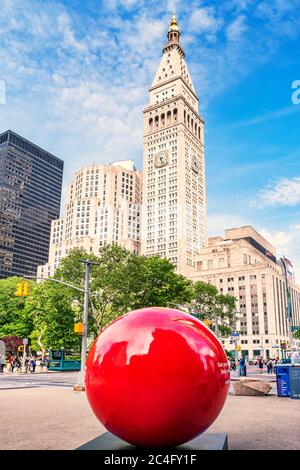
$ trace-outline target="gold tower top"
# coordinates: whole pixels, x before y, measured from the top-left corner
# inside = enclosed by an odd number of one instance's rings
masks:
[[[169,30],[169,32],[173,32],[175,31],[179,33],[180,32],[179,25],[178,27],[176,16],[174,12],[171,18]]]

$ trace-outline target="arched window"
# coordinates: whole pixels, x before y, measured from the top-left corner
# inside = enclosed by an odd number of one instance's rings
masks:
[[[195,135],[197,135],[197,124],[195,122]]]
[[[201,134],[200,125],[198,128],[198,137],[200,141]]]
[[[187,120],[188,127],[190,127],[190,117],[188,113]]]
[[[186,112],[184,109],[184,124],[186,124]]]
[[[161,125],[164,126],[165,124],[165,113],[162,113],[161,116]]]
[[[194,129],[194,121],[195,120],[191,119],[191,129],[192,133]]]
[[[171,123],[171,111],[168,111],[167,114],[167,125],[170,125]]]
[[[175,123],[177,120],[177,110],[176,107],[173,111],[173,117]]]
[[[158,128],[159,124],[159,117],[157,116],[155,116],[155,127]]]
[[[152,131],[153,131],[153,120],[151,117],[149,120],[149,130]]]

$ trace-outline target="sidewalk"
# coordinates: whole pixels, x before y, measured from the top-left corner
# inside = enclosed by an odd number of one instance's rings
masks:
[[[0,449],[74,449],[103,433],[105,429],[95,417],[88,403],[84,392],[75,392],[71,389],[52,388],[44,388],[4,390],[0,391],[0,422],[6,424],[0,428]],[[262,397],[244,397],[229,395],[220,416],[207,432],[228,433],[229,449],[291,449],[300,450],[300,400],[293,400],[289,398],[279,398],[275,395],[269,395]],[[26,423],[26,433],[24,433],[24,427],[15,423]]]
[[[42,375],[56,373],[56,374],[60,372],[61,371],[52,371],[46,370],[42,372],[40,371],[35,371],[34,373],[30,372],[9,372],[7,371],[0,374],[0,378],[2,376],[12,376],[10,377],[24,376],[22,375],[29,376]]]

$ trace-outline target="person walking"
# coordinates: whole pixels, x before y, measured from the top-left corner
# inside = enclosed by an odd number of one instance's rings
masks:
[[[25,360],[25,371],[27,374],[30,368],[30,361],[29,357],[26,357]]]
[[[36,365],[36,361],[34,357],[33,356],[30,362],[31,366],[31,372],[34,373],[35,371]]]
[[[246,376],[246,366],[245,359],[243,356],[241,359],[240,357],[239,364],[239,375],[242,376]]]
[[[270,374],[272,373],[272,368],[273,368],[272,364],[272,360],[270,358],[267,363],[267,373]]]
[[[263,370],[264,364],[262,356],[259,360],[258,364],[260,372],[261,375],[263,372]]]
[[[272,361],[272,373],[276,373],[276,364],[277,362],[275,358],[273,358]]]
[[[14,359],[12,355],[10,354],[8,359],[9,363],[9,368],[12,373],[13,373],[14,367]]]
[[[16,357],[14,361],[16,370],[18,372],[20,371],[21,363],[20,359],[17,357]]]
[[[0,359],[0,373],[3,373],[4,367],[6,363],[5,357],[3,356],[1,356]]]

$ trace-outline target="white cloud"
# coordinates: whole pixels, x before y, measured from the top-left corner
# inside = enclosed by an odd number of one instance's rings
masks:
[[[259,192],[257,200],[252,203],[252,205],[260,208],[268,206],[294,206],[300,203],[300,177],[296,177],[291,179],[285,178],[280,179],[275,185],[269,185],[263,189]]]
[[[209,236],[219,236],[224,237],[225,228],[226,229],[234,228],[249,225],[251,225],[250,221],[242,216],[240,216],[237,214],[232,214],[229,213],[225,214],[208,214],[208,232]]]
[[[234,41],[236,42],[240,40],[243,34],[247,29],[247,25],[245,23],[246,18],[245,15],[239,15],[227,28],[226,32],[228,40],[230,41]]]
[[[235,123],[234,126],[237,127],[242,127],[259,124],[275,120],[295,113],[300,112],[300,107],[292,105],[286,107],[275,110],[268,113],[257,116],[250,119]]]
[[[186,48],[187,60],[194,81],[199,92],[202,114],[211,98],[238,81],[269,55],[257,49],[253,34],[240,49],[233,41],[218,41],[208,48],[203,43],[203,37],[212,43],[221,31],[233,37],[241,33],[245,23],[239,9],[227,17],[222,4],[215,7],[205,7],[198,1],[163,0],[163,2],[127,0],[104,2],[103,8],[94,15],[79,16],[76,9],[59,0],[1,0],[0,19],[0,61],[1,65],[0,80],[5,81],[7,88],[7,105],[1,106],[0,129],[12,128],[38,143],[66,160],[65,170],[68,175],[90,158],[98,162],[110,161],[116,158],[138,158],[141,162],[143,122],[142,109],[147,105],[149,88],[160,59],[160,52],[166,39],[166,34],[172,8],[176,6],[178,19],[182,32],[182,42]],[[235,0],[235,7],[246,8],[248,1]],[[123,14],[124,8],[131,12],[131,16]],[[108,8],[116,9],[112,15]],[[248,38],[246,30],[243,37]]]
[[[260,228],[259,231],[263,237],[267,240],[276,248],[277,252],[277,257],[285,256],[291,261],[293,265],[296,278],[296,282],[300,282],[300,252],[299,248],[300,244],[300,224],[295,224],[287,227],[286,231],[278,230],[268,230],[264,228]]]
[[[190,17],[188,25],[188,32],[205,32],[214,33],[221,27],[223,23],[223,19],[220,17],[218,17],[213,7],[209,7],[205,8],[199,8],[194,10]]]

